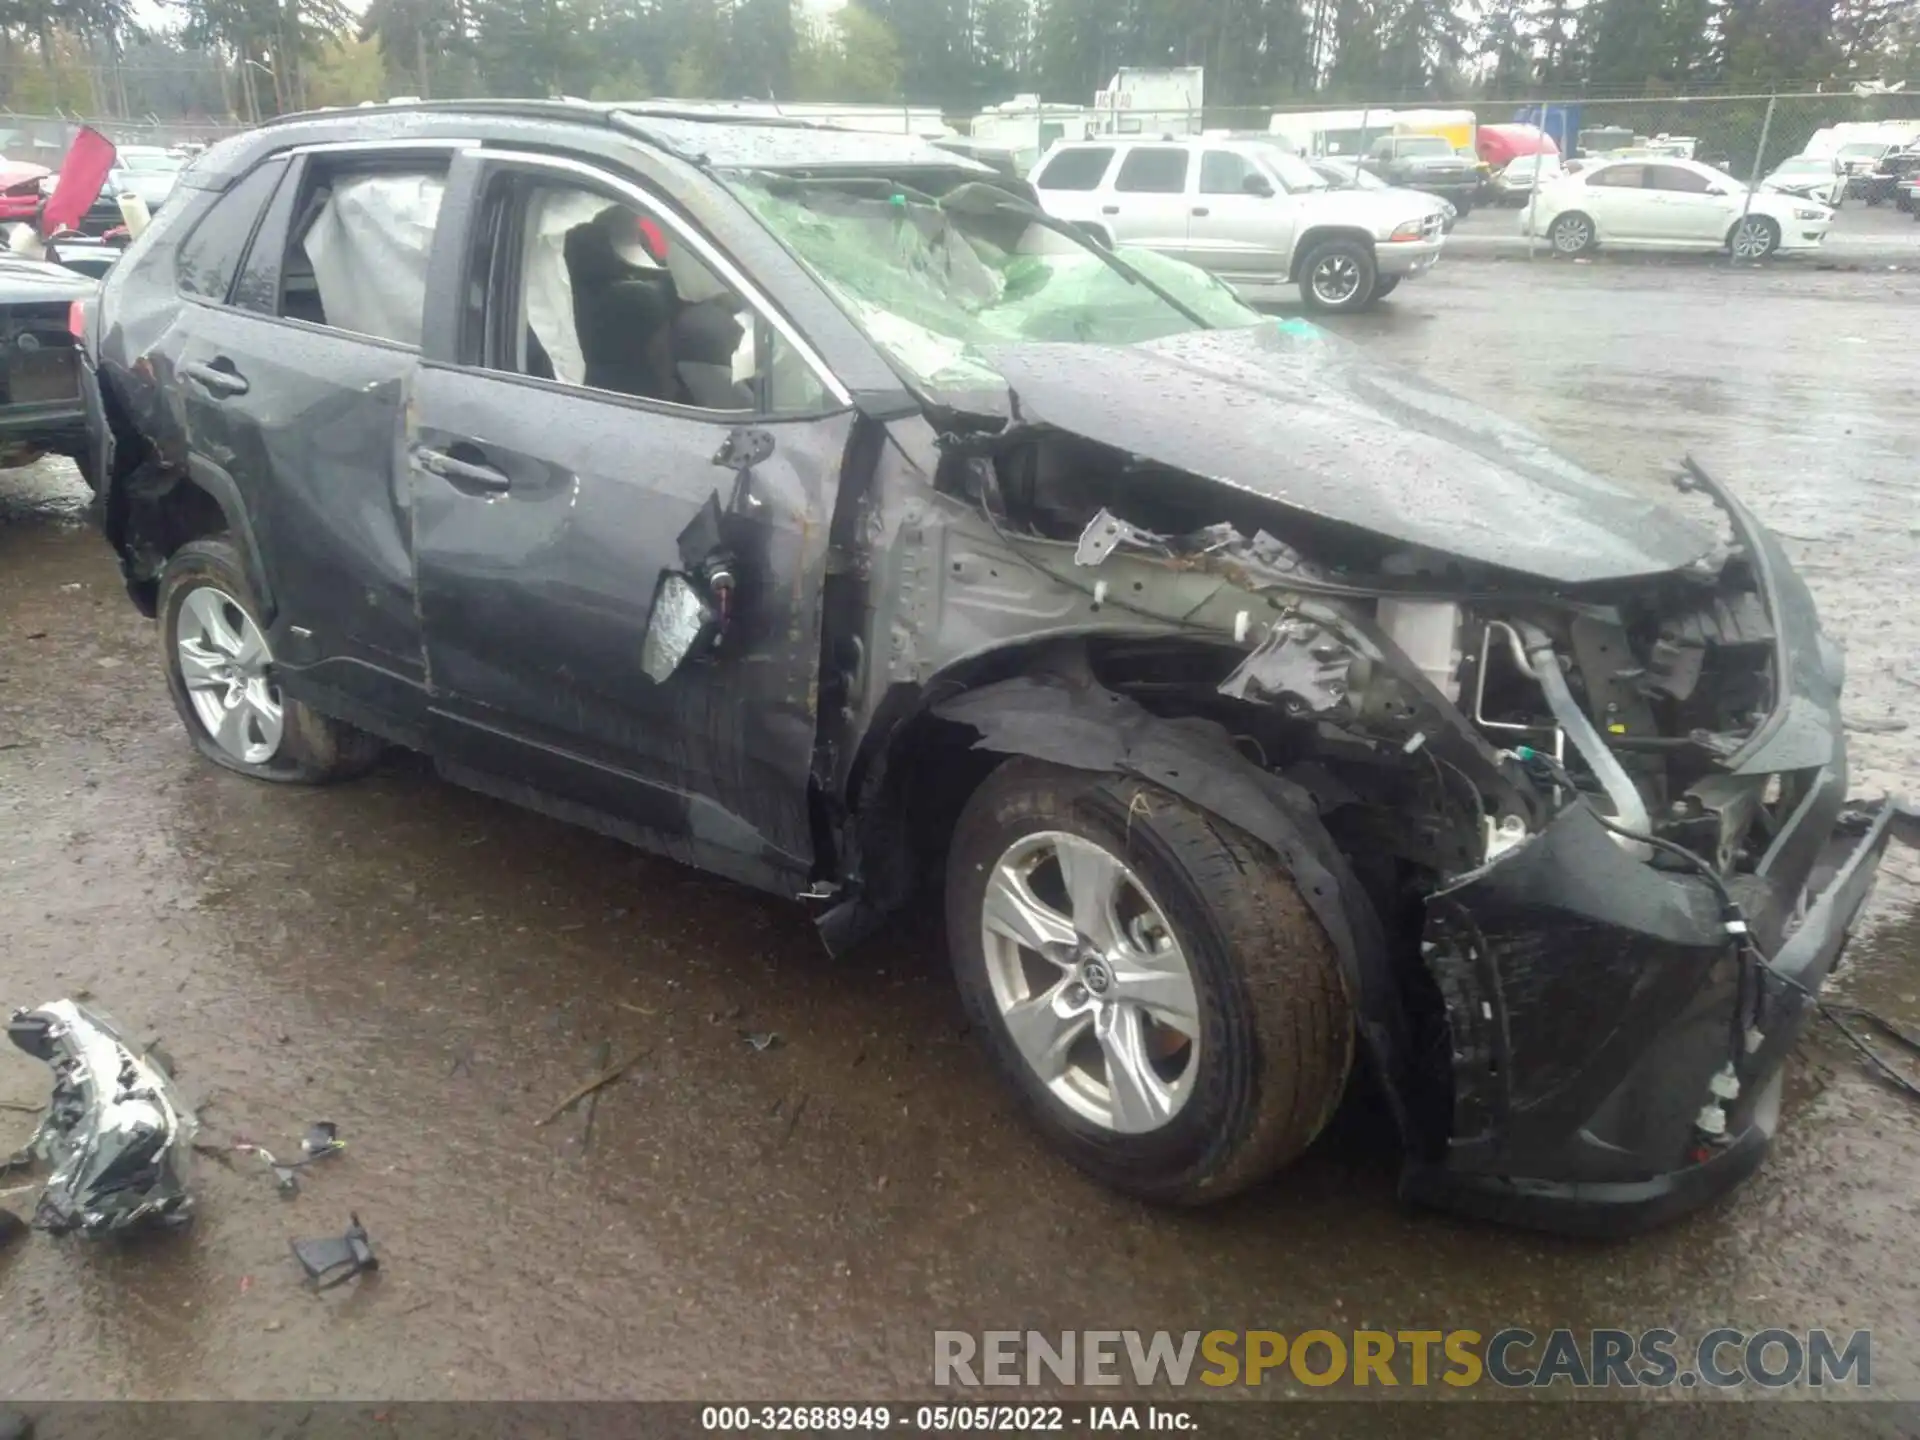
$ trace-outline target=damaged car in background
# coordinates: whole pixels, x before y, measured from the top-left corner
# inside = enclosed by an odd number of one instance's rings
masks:
[[[1889,835],[1889,804],[1848,804],[1839,654],[1777,542],[1715,477],[1689,463],[1663,498],[1572,465],[1531,434],[1304,323],[1263,318],[1202,272],[1149,251],[1094,246],[1037,208],[1025,184],[920,142],[640,105],[513,102],[287,118],[209,150],[109,279],[90,335],[100,374],[99,507],[193,743],[213,762],[267,780],[319,781],[363,772],[389,742],[427,751],[445,776],[812,905],[836,951],[943,895],[954,974],[986,1048],[1041,1133],[1086,1172],[1147,1199],[1196,1204],[1246,1189],[1309,1145],[1364,1059],[1398,1120],[1409,1197],[1530,1225],[1596,1232],[1652,1225],[1726,1190],[1758,1166],[1779,1118],[1783,1065],[1864,903]]]

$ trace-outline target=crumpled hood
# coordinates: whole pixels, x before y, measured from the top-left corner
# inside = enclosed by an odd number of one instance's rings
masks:
[[[1562,459],[1528,430],[1441,390],[1411,370],[1370,360],[1352,345],[1306,322],[1282,321],[1240,329],[1192,332],[1136,345],[1028,344],[993,348],[986,356],[1008,382],[1020,422],[1056,428],[1271,501],[1286,509],[1345,524],[1397,541],[1563,585],[1666,574],[1713,551],[1714,537],[1652,500]]]

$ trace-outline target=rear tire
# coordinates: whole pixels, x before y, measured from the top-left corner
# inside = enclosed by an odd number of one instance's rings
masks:
[[[1343,313],[1362,309],[1374,301],[1378,280],[1375,257],[1371,246],[1356,239],[1336,238],[1316,243],[1302,259],[1298,272],[1302,297],[1308,308],[1329,313]]]
[[[375,737],[319,713],[279,692],[261,618],[263,611],[236,549],[224,538],[208,538],[183,544],[167,561],[160,583],[157,614],[162,660],[170,692],[196,750],[212,762],[253,778],[284,783],[319,783],[357,776],[376,763],[385,746]]]
[[[1352,1061],[1353,1023],[1336,954],[1293,882],[1257,841],[1166,792],[1130,779],[1015,759],[999,767],[970,798],[952,836],[946,890],[949,945],[959,990],[975,1029],[1034,1125],[1076,1166],[1112,1187],[1158,1203],[1197,1204],[1222,1199],[1253,1184],[1302,1152],[1324,1125],[1340,1099]],[[1011,937],[1013,931],[1068,939],[1048,942],[1052,956]],[[1143,1012],[1129,1030],[1114,1018],[1130,1004]],[[1138,990],[1143,973],[1155,977],[1155,989]],[[1178,968],[1181,985],[1159,989]],[[1044,921],[1027,928],[1037,903]]]
[[[1377,301],[1386,297],[1395,291],[1404,277],[1398,276],[1384,276],[1377,279],[1372,298]]]

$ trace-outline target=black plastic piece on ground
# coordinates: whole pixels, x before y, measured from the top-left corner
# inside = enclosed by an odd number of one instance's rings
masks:
[[[377,1270],[380,1262],[371,1245],[370,1237],[355,1214],[350,1214],[350,1227],[342,1237],[290,1241],[293,1252],[307,1275],[309,1283],[317,1290],[324,1290],[342,1284],[360,1274]]]

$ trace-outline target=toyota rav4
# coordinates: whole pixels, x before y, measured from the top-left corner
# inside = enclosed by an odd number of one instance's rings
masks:
[[[87,340],[98,365],[100,510],[188,735],[208,761],[265,781],[320,782],[363,772],[390,743],[427,752],[444,776],[813,906],[829,946],[844,950],[908,905],[943,903],[954,975],[986,1049],[1042,1133],[1084,1170],[1143,1197],[1193,1203],[1235,1193],[1310,1143],[1364,1056],[1398,1119],[1409,1196],[1530,1223],[1588,1230],[1642,1226],[1701,1202],[1753,1171],[1777,1125],[1784,1061],[1862,906],[1889,833],[1889,806],[1848,806],[1838,652],[1773,536],[1706,470],[1687,465],[1669,504],[1556,457],[1540,440],[1302,322],[1264,318],[1193,267],[1048,217],[1023,183],[917,140],[731,121],[665,107],[503,101],[340,112],[278,120],[208,150],[108,279]]]

